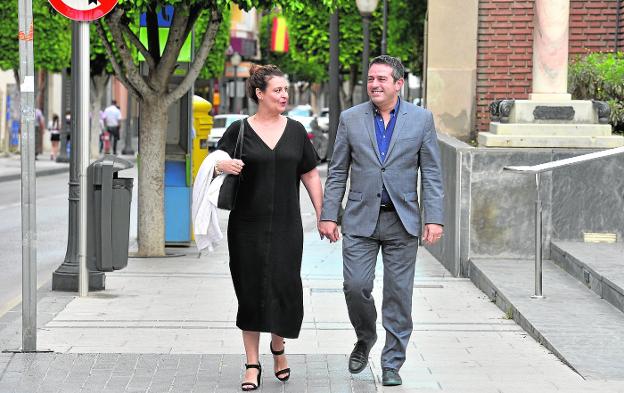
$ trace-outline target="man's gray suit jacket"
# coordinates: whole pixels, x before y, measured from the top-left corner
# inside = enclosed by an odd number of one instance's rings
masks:
[[[342,232],[358,236],[371,236],[376,228],[381,198],[383,183],[407,232],[414,236],[421,236],[421,218],[417,191],[418,171],[420,167],[423,196],[424,223],[444,224],[443,204],[444,191],[442,181],[440,155],[432,112],[401,100],[398,116],[385,160],[381,161],[375,133],[374,120],[374,109],[370,101],[354,106],[341,114],[331,162],[328,171],[321,220],[337,221],[341,202],[344,196],[348,177],[350,172],[350,188],[342,223]]]

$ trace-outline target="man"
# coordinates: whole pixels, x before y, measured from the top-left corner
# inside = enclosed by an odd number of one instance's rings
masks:
[[[404,69],[399,59],[383,55],[373,59],[369,66],[367,89],[370,101],[351,108],[341,114],[331,163],[329,169],[319,229],[321,235],[334,242],[340,238],[336,222],[350,172],[350,189],[342,222],[344,291],[351,323],[354,327],[358,340],[349,359],[349,371],[357,374],[366,367],[369,353],[376,341],[376,311],[372,294],[375,266],[378,253],[381,247],[384,267],[382,317],[386,338],[381,357],[383,386],[393,386],[403,384],[398,371],[405,361],[406,350],[413,327],[411,313],[415,264],[419,236],[426,244],[434,244],[443,234],[443,191],[440,156],[435,129],[431,112],[400,99],[399,93],[404,83]],[[418,204],[417,185],[419,166],[423,193],[424,229],[421,235],[421,218]]]
[[[103,115],[105,128],[109,135],[112,139],[113,143],[113,154],[117,155],[117,143],[120,137],[120,126],[121,112],[117,106],[116,100],[113,100],[110,106],[106,108]]]

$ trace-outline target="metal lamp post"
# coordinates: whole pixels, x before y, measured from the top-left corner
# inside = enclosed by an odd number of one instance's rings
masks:
[[[367,101],[367,79],[368,73],[369,53],[370,19],[372,14],[376,8],[379,0],[356,0],[356,4],[362,17],[363,33],[362,71],[362,94],[361,101],[363,102]]]
[[[230,59],[230,61],[233,67],[234,79],[234,108],[233,113],[240,113],[241,108],[239,104],[238,85],[238,67],[242,60],[241,55],[236,52],[234,52]]]
[[[72,146],[70,154],[69,193],[69,222],[67,251],[63,262],[52,275],[52,289],[56,291],[78,291],[80,286],[79,278],[80,262],[79,228],[80,206],[80,169],[78,153],[78,146],[81,146],[81,136],[78,130],[78,117],[79,91],[79,71],[86,72],[79,69],[79,51],[81,27],[79,22],[72,22],[72,65],[73,75],[71,79],[71,101],[72,125],[71,140]],[[90,290],[103,290],[105,286],[105,276],[103,272],[90,270],[88,284]]]
[[[337,8],[332,14],[330,20],[330,44],[329,79],[329,137],[326,155],[326,160],[331,161],[339,121],[340,109],[340,78],[339,74],[340,70],[339,55],[339,16]]]
[[[381,54],[383,55],[387,54],[387,39],[388,17],[388,0],[383,0],[383,26],[382,31],[381,50]]]

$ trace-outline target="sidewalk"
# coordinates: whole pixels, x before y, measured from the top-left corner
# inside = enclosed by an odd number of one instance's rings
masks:
[[[0,182],[19,180],[21,177],[21,156],[17,154],[4,155],[0,152]],[[61,173],[69,171],[69,163],[59,163],[50,160],[48,155],[40,154],[38,160],[35,161],[35,165],[37,177]]]
[[[235,327],[236,302],[228,268],[227,244],[222,242],[213,253],[197,254],[194,249],[175,249],[187,254],[176,258],[131,259],[127,269],[107,275],[106,290],[81,299],[71,293],[51,292],[48,285],[40,291],[37,349],[55,352],[31,354],[0,353],[0,392],[109,392],[238,392],[244,360],[240,331]],[[264,371],[261,392],[325,393],[410,392],[504,393],[515,392],[624,392],[624,384],[620,382],[590,382],[583,379],[530,337],[467,279],[453,277],[423,248],[419,252],[413,302],[414,330],[408,350],[408,358],[401,372],[405,385],[392,388],[381,388],[379,359],[384,335],[382,325],[378,325],[379,339],[371,354],[370,368],[354,377],[347,372],[347,358],[356,339],[348,319],[342,290],[340,245],[320,240],[314,228],[314,215],[306,195],[302,192],[302,211],[305,235],[302,272],[305,316],[300,338],[285,343],[293,376],[285,385],[273,378],[268,336],[263,334],[260,346]],[[20,309],[16,308],[0,318],[0,349],[14,349],[20,347]],[[379,309],[381,305],[382,266],[378,263],[374,294]],[[221,212],[222,229],[227,221],[227,212]]]

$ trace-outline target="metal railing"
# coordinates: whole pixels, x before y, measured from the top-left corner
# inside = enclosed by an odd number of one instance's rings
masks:
[[[507,166],[503,168],[505,170],[526,175],[534,175],[536,187],[535,212],[535,293],[531,298],[543,298],[542,289],[542,204],[540,196],[540,177],[543,172],[548,172],[552,170],[587,162],[624,153],[624,147],[619,147],[598,152],[591,153],[565,159],[554,161],[532,166]]]

